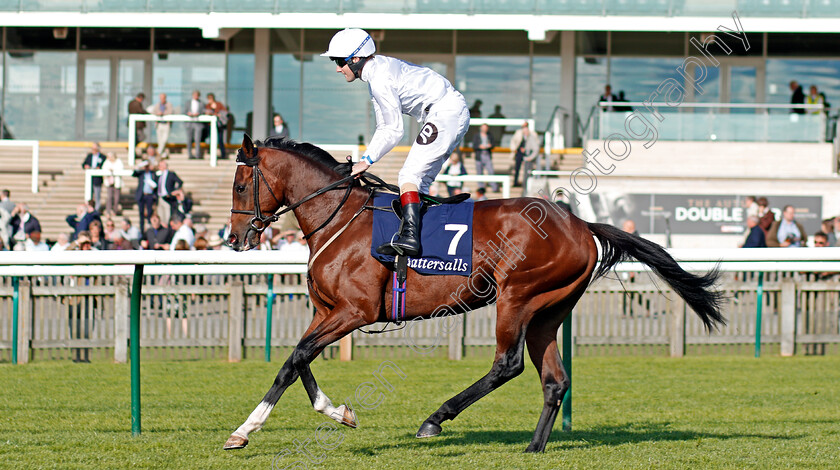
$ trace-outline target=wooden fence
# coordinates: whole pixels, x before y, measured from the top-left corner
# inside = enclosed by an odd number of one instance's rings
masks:
[[[573,313],[574,350],[576,354],[656,354],[678,356],[689,354],[752,351],[756,338],[756,276],[725,273],[722,288],[730,299],[724,309],[729,324],[713,334],[707,334],[697,316],[687,310],[684,302],[661,283],[654,283],[646,273],[629,273],[622,280],[606,279],[593,283]],[[235,361],[251,355],[261,357],[266,341],[267,275],[148,275],[144,277],[141,318],[141,346],[145,357],[174,359],[225,358]],[[18,361],[96,357],[111,357],[119,363],[127,360],[130,278],[121,276],[32,276],[19,278],[18,296],[19,306],[18,325],[13,325],[13,296],[15,291],[10,277],[0,278],[0,362],[10,362],[14,327],[18,334]],[[840,343],[840,279],[815,280],[813,275],[769,273],[764,285],[761,345],[781,355],[838,353]],[[453,359],[495,345],[495,306],[490,305],[467,315],[406,323],[402,329],[370,335],[357,331],[352,334],[353,351],[358,355],[446,354]],[[297,274],[274,275],[271,347],[281,349],[295,346],[314,314],[307,296],[305,278]],[[369,330],[377,330],[386,325],[372,325]]]

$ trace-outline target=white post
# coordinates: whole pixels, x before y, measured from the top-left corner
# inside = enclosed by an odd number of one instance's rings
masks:
[[[85,198],[84,201],[90,201],[92,198],[92,176],[89,169],[88,171],[85,171],[85,175],[84,194]]]
[[[794,282],[790,281],[782,281],[781,301],[780,324],[781,336],[781,356],[793,356],[795,351],[795,335],[796,313],[796,286]]]
[[[38,193],[39,187],[38,181],[39,177],[39,141],[33,141],[32,160],[32,193]]]
[[[130,306],[129,283],[128,277],[120,277],[116,286],[115,299],[115,332],[114,361],[117,363],[126,363],[128,355],[129,322]]]
[[[217,116],[211,116],[213,119],[210,124],[210,161],[211,167],[217,167],[217,155],[216,155],[218,144],[218,137]]]
[[[136,139],[136,114],[130,114],[129,117],[128,142],[128,166],[133,168],[135,164],[135,149],[137,144]]]

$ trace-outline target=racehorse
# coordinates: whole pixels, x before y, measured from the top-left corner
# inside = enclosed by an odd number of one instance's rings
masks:
[[[684,299],[709,331],[725,321],[719,310],[723,295],[713,289],[718,275],[715,270],[701,276],[687,272],[659,245],[605,224],[587,223],[544,199],[524,198],[479,201],[474,204],[473,251],[473,274],[469,276],[423,276],[408,270],[405,321],[435,317],[442,312],[461,313],[495,302],[497,306],[496,351],[490,372],[444,404],[424,421],[415,437],[421,438],[439,435],[442,421],[451,420],[475,402],[524,371],[524,346],[539,374],[545,402],[527,452],[543,452],[569,382],[558,351],[557,330],[593,280],[605,275],[618,262],[632,257],[650,267]],[[273,139],[255,144],[246,136],[238,153],[233,187],[230,235],[226,242],[237,252],[258,247],[260,235],[282,205],[292,210],[307,238],[311,254],[307,281],[310,297],[316,309],[315,317],[258,406],[224,444],[225,450],[246,447],[250,433],[260,429],[284,391],[300,377],[314,409],[347,426],[356,428],[356,414],[345,405],[335,406],[317,384],[309,364],[327,346],[359,328],[377,322],[387,321],[392,302],[391,271],[371,256],[372,211],[363,209],[371,202],[370,191],[350,178],[350,163],[340,163],[325,151],[311,144]]]

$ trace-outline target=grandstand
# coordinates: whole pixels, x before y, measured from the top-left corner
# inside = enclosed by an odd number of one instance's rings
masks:
[[[584,202],[584,217],[618,224],[622,217],[644,218],[641,233],[664,244],[673,231],[675,246],[734,246],[742,235],[734,231],[738,221],[726,220],[710,231],[696,224],[669,224],[665,216],[680,207],[678,199],[730,206],[749,194],[774,196],[773,204],[798,203],[809,223],[840,213],[839,198],[831,183],[837,175],[836,103],[840,102],[839,5],[835,0],[613,1],[412,0],[400,3],[349,0],[278,2],[41,0],[0,2],[3,57],[0,109],[0,138],[42,141],[38,194],[29,191],[30,158],[25,148],[0,147],[0,175],[16,201],[28,202],[50,239],[66,228],[63,220],[83,198],[82,159],[90,141],[110,142],[124,160],[128,132],[127,105],[137,92],[145,92],[147,106],[163,92],[180,112],[193,89],[215,94],[231,110],[230,140],[236,144],[246,132],[258,140],[268,135],[272,114],[281,112],[295,139],[316,143],[352,145],[368,141],[376,124],[364,84],[347,85],[320,54],[336,29],[351,26],[369,29],[381,52],[430,67],[447,76],[472,104],[482,101],[481,117],[532,119],[558,165],[531,181],[528,195],[567,187],[566,196]],[[579,153],[601,148],[615,132],[628,134],[626,112],[599,101],[607,84],[625,93],[626,106],[652,120],[645,103],[668,79],[682,87],[682,97],[664,122],[653,124],[660,137],[652,153],[636,151],[607,175]],[[227,160],[214,167],[174,152],[172,164],[194,196],[196,212],[212,230],[227,221],[232,164]],[[798,117],[789,114],[790,80],[798,80],[807,95],[812,84],[822,93],[823,110],[810,108]],[[419,124],[406,120],[402,149],[378,163],[374,171],[392,181]],[[494,159],[498,173],[510,173],[511,162],[505,148],[513,129],[509,126]],[[571,179],[577,170],[594,172],[598,179],[598,189],[574,188]],[[136,220],[130,177],[122,198],[124,212]],[[615,210],[614,200],[636,200],[636,212]],[[169,142],[185,143],[184,127],[176,124]],[[693,167],[668,157],[670,151],[692,156]],[[642,136],[630,135],[637,150]]]

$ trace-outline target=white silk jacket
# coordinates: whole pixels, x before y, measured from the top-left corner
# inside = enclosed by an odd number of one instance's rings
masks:
[[[360,78],[368,84],[377,122],[376,130],[364,154],[371,162],[375,162],[396,146],[404,135],[402,114],[410,115],[419,122],[423,122],[430,106],[450,98],[464,99],[445,77],[430,69],[390,57],[376,55],[365,64]]]

